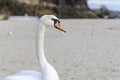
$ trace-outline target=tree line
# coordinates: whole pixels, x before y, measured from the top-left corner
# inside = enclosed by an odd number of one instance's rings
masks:
[[[24,3],[21,3],[17,0],[0,0],[0,14],[13,15],[23,15],[27,14],[31,16],[40,16],[46,14],[53,14],[58,16],[62,18],[96,18],[96,16],[101,15],[105,15],[109,14],[109,13],[108,9],[104,6],[103,5],[100,9],[94,10],[92,10],[88,7],[87,0],[38,0],[39,3],[35,5],[28,4]]]

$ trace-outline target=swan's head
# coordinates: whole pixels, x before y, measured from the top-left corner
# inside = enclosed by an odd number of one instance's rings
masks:
[[[56,16],[52,15],[45,15],[43,16],[42,16],[40,20],[42,22],[42,26],[43,25],[46,27],[54,27],[64,32],[66,32],[62,27],[60,24],[60,21]]]

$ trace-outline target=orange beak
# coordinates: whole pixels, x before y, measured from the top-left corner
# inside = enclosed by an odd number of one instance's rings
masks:
[[[60,30],[64,32],[66,32],[60,24],[60,22],[58,20],[55,24],[55,27]]]

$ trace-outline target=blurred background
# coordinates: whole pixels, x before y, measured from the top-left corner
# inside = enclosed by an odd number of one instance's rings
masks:
[[[24,70],[31,70],[40,71],[35,52],[36,52],[35,42],[36,32],[38,26],[39,20],[38,20],[42,15],[47,14],[53,14],[60,18],[61,18],[61,22],[63,26],[67,32],[64,36],[61,32],[53,29],[49,29],[46,33],[47,33],[45,41],[45,51],[46,57],[50,64],[54,66],[60,76],[60,80],[120,80],[120,20],[120,0],[0,0],[0,80],[3,80],[4,77],[11,75],[19,71]]]
[[[53,14],[59,17],[60,18],[120,18],[120,14],[119,10],[120,6],[120,1],[118,0],[115,1],[111,0],[0,0],[0,19],[7,19],[11,16],[41,16],[45,14]]]

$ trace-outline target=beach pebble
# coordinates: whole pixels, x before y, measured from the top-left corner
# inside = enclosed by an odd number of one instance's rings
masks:
[[[11,36],[13,35],[13,32],[8,32],[8,35]]]

